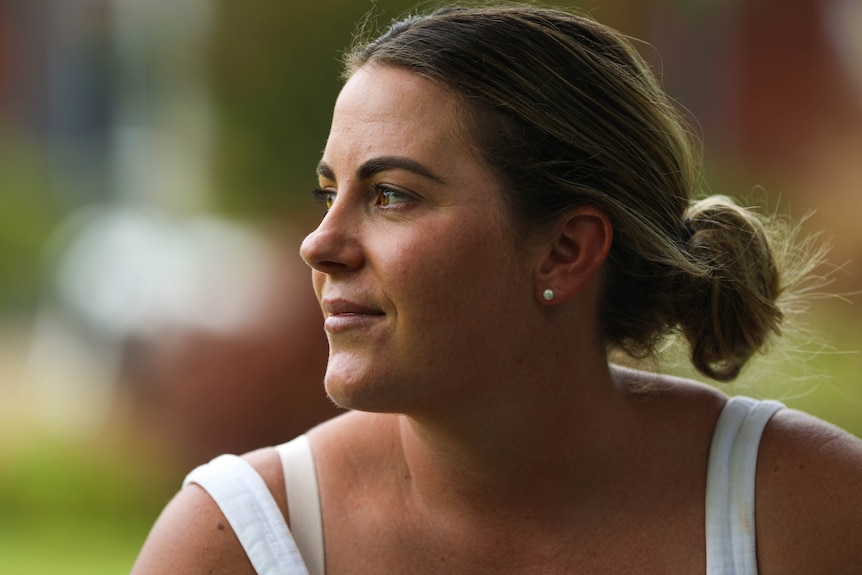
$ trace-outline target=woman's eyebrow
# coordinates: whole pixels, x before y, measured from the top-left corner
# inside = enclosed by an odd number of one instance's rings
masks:
[[[317,167],[316,172],[319,176],[330,180],[335,182],[335,175],[333,170],[324,161],[320,161]]]
[[[393,169],[399,169],[408,171],[427,178],[441,184],[446,184],[445,180],[420,163],[407,157],[397,156],[382,156],[384,157],[372,158],[365,162],[358,168],[356,173],[357,177],[360,181],[368,179],[380,172]],[[334,171],[331,168],[325,161],[321,161],[318,165],[317,170],[318,175],[336,182]]]

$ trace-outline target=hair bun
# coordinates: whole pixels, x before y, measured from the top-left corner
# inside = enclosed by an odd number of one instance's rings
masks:
[[[712,196],[692,204],[686,214],[683,232],[688,251],[701,273],[693,278],[688,289],[684,289],[676,308],[680,327],[691,347],[691,359],[697,369],[712,378],[722,381],[734,380],[748,359],[765,344],[771,334],[779,334],[783,314],[777,303],[783,289],[778,266],[774,256],[764,219],[753,211],[741,207],[726,196]]]

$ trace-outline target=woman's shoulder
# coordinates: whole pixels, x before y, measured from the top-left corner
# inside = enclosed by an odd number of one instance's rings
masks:
[[[793,409],[782,409],[773,416],[763,433],[758,458],[756,489],[756,506],[758,553],[762,573],[857,573],[862,562],[862,478],[862,441],[843,430],[815,417]]]
[[[188,575],[225,573],[254,575],[255,571],[225,515],[210,495],[199,484],[191,483],[184,486],[165,507],[149,533],[132,569],[131,575],[166,574]]]
[[[255,571],[223,510],[209,493],[195,481],[188,481],[165,507],[150,532],[132,570],[132,575],[143,575],[151,573],[204,574],[224,573],[253,575]],[[261,477],[287,521],[287,509],[283,475],[279,456],[275,448],[270,447],[243,454],[242,459],[249,463]]]
[[[858,573],[862,562],[862,440],[836,426],[801,411],[785,408],[777,411],[768,422],[762,436],[758,453],[755,497],[759,572],[763,575]],[[634,383],[635,395],[643,396],[644,405],[660,414],[656,421],[672,421],[671,428],[699,430],[698,437],[710,436],[728,400],[727,396],[718,389],[691,380],[630,370],[620,370],[620,376]]]
[[[132,575],[163,574],[174,573],[188,575],[209,573],[254,574],[254,569],[222,509],[204,488],[193,481],[187,483],[168,503],[153,526],[132,569]],[[360,441],[359,434],[374,432],[375,424],[369,425],[364,416],[347,413],[310,431],[315,457],[326,461],[334,457],[341,458],[351,454],[351,450],[358,445],[374,443],[370,441]],[[241,458],[251,466],[263,480],[288,524],[289,514],[281,456],[275,447],[265,447],[242,455]],[[345,437],[354,439],[346,442]]]

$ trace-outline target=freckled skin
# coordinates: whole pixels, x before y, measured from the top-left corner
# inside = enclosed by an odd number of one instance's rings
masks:
[[[471,388],[464,383],[478,377],[493,377],[486,366],[511,358],[533,324],[528,318],[532,307],[531,260],[506,221],[499,186],[485,167],[475,159],[466,138],[457,136],[458,114],[456,98],[440,87],[412,73],[389,67],[358,71],[346,84],[336,104],[331,131],[321,164],[327,166],[320,187],[331,193],[332,206],[316,231],[305,240],[301,254],[315,268],[312,279],[319,299],[342,297],[360,301],[384,312],[386,316],[366,328],[328,334],[331,348],[326,378],[327,391],[342,406],[373,410],[402,410],[441,393],[444,385],[451,401]],[[436,176],[432,179],[405,169],[385,169],[364,180],[356,174],[366,162],[393,156],[411,158]],[[395,185],[403,194],[383,207],[376,185]],[[474,370],[474,357],[490,358],[482,364],[485,373]]]

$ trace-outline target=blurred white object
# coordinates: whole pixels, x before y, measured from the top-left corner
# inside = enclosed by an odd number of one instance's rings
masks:
[[[50,284],[50,293],[36,320],[28,368],[30,382],[40,414],[52,426],[68,433],[89,433],[99,428],[109,412],[122,360],[123,347],[128,341],[170,339],[174,334],[189,330],[228,335],[254,328],[263,319],[272,303],[276,257],[267,240],[248,228],[225,220],[202,216],[180,218],[146,210],[115,208],[89,210],[75,216],[56,234],[50,252],[54,274]]]
[[[142,211],[117,210],[98,214],[88,214],[72,225],[80,230],[58,264],[57,289],[60,300],[113,337],[124,337],[138,333],[146,335],[180,326],[189,326],[212,331],[230,332],[242,329],[244,323],[252,322],[265,310],[272,255],[266,241],[250,230],[224,220],[201,216],[177,218]]]

